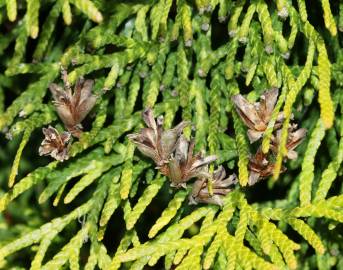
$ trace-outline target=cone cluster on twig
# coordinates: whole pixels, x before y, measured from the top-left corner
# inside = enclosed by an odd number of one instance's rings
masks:
[[[278,95],[278,88],[273,88],[268,90],[261,96],[260,101],[253,104],[246,100],[243,96],[239,94],[232,97],[236,110],[243,122],[248,127],[247,134],[251,144],[259,140],[263,135],[267,128],[272,116]],[[249,186],[253,185],[260,180],[273,174],[275,164],[274,160],[279,150],[279,146],[281,138],[281,128],[283,124],[284,118],[283,112],[279,112],[276,118],[270,144],[270,151],[264,154],[260,145],[255,155],[250,156],[248,167],[249,169]],[[295,152],[295,148],[301,143],[306,135],[307,130],[303,128],[297,129],[297,124],[291,123],[288,130],[288,136],[286,145],[287,153],[284,160],[297,158],[297,152]],[[284,172],[286,168],[282,167],[280,172]]]
[[[82,127],[81,123],[96,103],[97,98],[98,97],[92,94],[93,80],[86,80],[82,77],[79,78],[76,83],[73,92],[68,79],[67,71],[62,68],[61,67],[62,79],[64,83],[64,88],[54,83],[50,84],[49,88],[54,100],[53,102],[57,112],[65,127],[69,131],[65,131],[61,134],[54,128],[50,126],[47,130],[43,128],[43,133],[45,137],[39,149],[39,155],[48,155],[60,161],[68,159],[68,153],[69,147],[65,144],[70,140],[71,135],[77,138],[79,138],[82,132]]]
[[[192,179],[196,179],[190,197],[190,203],[210,203],[222,205],[222,197],[232,190],[228,187],[237,182],[235,175],[231,175],[228,179],[225,179],[225,169],[221,167],[213,173],[209,173],[208,165],[216,160],[216,156],[203,156],[202,153],[193,153],[195,143],[194,140],[187,140],[183,134],[183,129],[191,123],[183,121],[173,128],[166,130],[163,129],[163,117],[159,117],[155,120],[152,110],[148,107],[142,114],[143,119],[147,127],[142,129],[139,133],[129,134],[128,138],[135,144],[142,154],[149,157],[154,160],[156,167],[161,173],[169,178],[172,186],[178,188],[182,187],[186,188],[187,183]],[[209,180],[212,184],[212,193],[209,189]]]

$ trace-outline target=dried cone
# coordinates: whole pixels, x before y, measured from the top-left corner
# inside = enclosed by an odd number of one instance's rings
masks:
[[[233,189],[229,187],[239,182],[235,174],[230,175],[229,177],[225,179],[226,175],[225,169],[221,166],[213,173],[212,186],[213,195],[210,194],[208,188],[208,179],[205,178],[199,179],[193,184],[192,192],[189,198],[190,204],[205,203],[212,204],[216,204],[222,207],[223,203],[222,198]]]
[[[241,95],[236,95],[232,97],[237,112],[240,116],[242,120],[248,128],[248,136],[251,144],[261,138],[267,127],[269,122],[277,100],[278,92],[278,88],[274,88],[267,91],[261,96],[260,101],[254,104],[249,102]],[[274,128],[277,129],[280,127],[284,119],[283,113],[279,113],[279,115],[276,121]]]
[[[49,155],[55,159],[61,161],[67,160],[69,158],[68,153],[69,148],[69,144],[67,145],[72,135],[68,132],[64,132],[61,134],[54,128],[50,126],[47,128],[43,128],[43,133],[45,137],[41,144],[39,148],[39,155]]]
[[[307,131],[305,128],[301,128],[297,130],[294,129],[298,128],[296,124],[293,124],[289,130],[286,146],[287,152],[287,158],[292,160],[297,158],[298,154],[297,153],[294,149],[302,142],[305,137],[307,133]],[[271,149],[276,155],[278,151],[281,138],[281,130],[276,131],[276,135],[272,137],[271,142]]]
[[[56,109],[59,116],[63,122],[65,126],[71,133],[74,137],[79,137],[82,131],[82,127],[81,123],[90,111],[94,106],[96,102],[97,97],[91,93],[93,85],[93,80],[85,80],[82,78],[79,79],[75,85],[73,93],[67,79],[67,73],[63,69],[62,73],[63,75],[62,77],[64,81],[65,89],[61,88],[61,87],[54,83],[50,84],[49,88],[53,96]]]
[[[161,173],[168,176],[171,182],[171,186],[178,187],[186,187],[186,182],[193,178],[210,178],[211,176],[208,171],[207,165],[212,162],[216,160],[216,156],[212,155],[212,156],[203,157],[200,153],[193,155],[194,145],[194,141],[189,142],[182,134],[178,141],[175,151],[175,155],[171,157],[168,163],[161,167]]]
[[[275,164],[272,162],[268,160],[268,154],[264,154],[261,149],[260,147],[257,152],[254,156],[250,158],[248,166],[249,172],[249,178],[248,182],[249,186],[251,186],[258,182],[259,180],[267,177],[272,175],[273,173],[274,168]],[[286,169],[284,166],[281,170],[283,173]]]
[[[154,118],[153,111],[149,108],[142,113],[143,119],[147,126],[147,128],[143,128],[140,132],[141,133],[129,134],[128,137],[131,141],[136,144],[141,153],[153,159],[158,168],[169,162],[168,161],[171,154],[176,148],[176,144],[183,130],[188,124],[188,122],[182,122],[172,129],[167,130],[163,130],[163,118],[161,117],[157,118],[157,122]]]

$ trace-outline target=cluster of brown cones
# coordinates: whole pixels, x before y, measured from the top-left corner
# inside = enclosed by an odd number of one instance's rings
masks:
[[[260,101],[253,104],[249,102],[241,95],[236,95],[232,97],[233,102],[237,112],[248,129],[247,134],[251,144],[259,140],[263,135],[267,128],[273,112],[277,100],[278,92],[278,88],[274,88],[267,91],[261,96]],[[253,185],[260,180],[273,174],[275,157],[278,153],[281,136],[281,128],[283,124],[284,118],[283,112],[280,112],[276,119],[274,126],[274,130],[271,139],[270,151],[267,153],[263,153],[260,145],[255,155],[250,157],[248,168],[249,168],[249,186]],[[289,127],[287,142],[286,146],[287,152],[285,159],[297,159],[297,153],[294,149],[300,144],[306,135],[307,130],[303,128],[297,129],[297,124],[292,123]],[[283,166],[282,173],[286,170]]]
[[[191,123],[186,122],[182,122],[172,129],[166,130],[163,129],[163,118],[159,117],[155,120],[152,110],[149,108],[142,113],[143,119],[147,126],[138,133],[128,135],[128,138],[135,144],[142,154],[149,157],[154,160],[156,167],[161,173],[169,178],[172,186],[177,188],[184,187],[185,189],[187,183],[192,179],[196,179],[193,185],[192,192],[190,196],[190,203],[210,203],[222,205],[222,197],[232,190],[229,187],[237,182],[235,175],[231,175],[229,178],[225,179],[226,172],[222,166],[211,174],[207,166],[212,162],[216,160],[216,156],[204,156],[200,153],[194,154],[194,140],[188,141],[183,134],[183,129]],[[212,194],[210,194],[208,185],[210,180],[212,184]]]
[[[224,168],[220,167],[212,173],[209,172],[208,165],[216,160],[216,156],[204,156],[200,153],[193,154],[195,140],[187,140],[183,134],[183,129],[191,123],[183,121],[174,128],[167,130],[163,130],[163,117],[154,118],[152,110],[149,108],[143,112],[143,119],[147,126],[138,133],[128,135],[129,138],[143,154],[153,159],[158,170],[164,175],[169,177],[172,186],[177,188],[184,187],[191,179],[195,179],[190,197],[190,203],[196,203],[201,202],[222,205],[222,197],[232,190],[230,186],[237,182],[236,176],[232,175],[227,178]],[[80,78],[72,91],[68,80],[66,71],[62,69],[62,77],[64,84],[64,89],[54,83],[49,86],[57,112],[67,130],[61,133],[51,126],[42,129],[45,137],[39,149],[39,155],[49,155],[60,161],[67,160],[71,136],[79,138],[82,131],[81,123],[96,103],[97,97],[92,94],[93,81]],[[241,95],[234,95],[232,99],[237,112],[248,129],[247,134],[251,144],[261,139],[268,126],[277,100],[278,92],[277,87],[267,91],[261,96],[260,101],[253,104],[249,102]],[[284,119],[283,112],[280,112],[275,121],[269,152],[264,154],[260,146],[255,154],[249,158],[249,186],[253,185],[260,180],[273,174],[275,157],[278,153],[281,136],[281,129]],[[285,159],[297,159],[297,154],[294,149],[301,143],[306,134],[306,128],[297,129],[297,124],[289,124],[288,138],[286,146],[287,152]],[[282,172],[286,170],[283,166]]]
[[[81,123],[94,106],[96,102],[97,97],[92,94],[93,80],[85,80],[81,78],[77,81],[73,92],[68,81],[67,72],[62,68],[62,77],[64,84],[64,89],[55,83],[50,84],[49,88],[53,96],[55,108],[66,129],[69,130],[60,134],[56,129],[50,126],[47,128],[43,128],[43,133],[45,137],[39,149],[39,155],[49,155],[59,161],[63,161],[69,158],[68,154],[71,136],[79,138],[82,132],[82,127]]]

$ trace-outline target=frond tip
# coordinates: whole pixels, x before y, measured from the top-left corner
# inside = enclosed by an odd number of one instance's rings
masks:
[[[328,57],[324,41],[320,39],[317,45],[318,53],[318,64],[319,86],[319,91],[318,100],[320,105],[321,111],[321,118],[324,124],[325,128],[330,128],[333,124],[334,116],[334,112],[333,103],[330,94],[331,69],[331,65]]]

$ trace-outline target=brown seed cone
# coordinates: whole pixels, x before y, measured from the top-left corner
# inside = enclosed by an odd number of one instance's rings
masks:
[[[172,129],[166,130],[163,129],[163,119],[164,118],[160,117],[155,120],[152,110],[149,108],[142,113],[143,119],[147,126],[147,128],[143,128],[139,133],[129,134],[127,137],[135,144],[142,154],[149,157],[153,159],[157,167],[161,167],[168,162],[168,160],[172,152],[175,150],[177,142],[183,130],[189,123],[187,122],[182,122]]]
[[[55,159],[61,161],[67,160],[70,157],[68,156],[69,144],[66,143],[68,143],[72,135],[68,132],[64,132],[61,134],[54,128],[50,126],[47,128],[43,128],[42,130],[45,136],[44,140],[42,142],[40,147],[39,148],[39,155],[49,155]]]
[[[94,106],[96,102],[97,97],[91,93],[93,85],[93,80],[85,80],[82,78],[79,79],[76,84],[73,93],[67,79],[67,73],[63,69],[62,73],[65,87],[63,89],[55,83],[50,84],[49,88],[53,96],[55,106],[58,114],[65,126],[71,133],[74,137],[79,137],[82,131],[82,127],[81,123],[90,111]]]
[[[224,168],[221,166],[213,173],[212,182],[212,188],[213,194],[211,195],[208,188],[208,179],[202,178],[195,181],[193,185],[192,192],[189,197],[190,204],[205,203],[212,204],[216,204],[222,207],[223,203],[222,198],[227,194],[233,190],[230,186],[235,184],[239,181],[234,173],[227,178],[226,177],[226,173]]]
[[[260,101],[253,104],[249,102],[241,95],[236,95],[231,98],[235,106],[237,112],[240,116],[242,120],[248,128],[248,136],[251,144],[261,138],[267,127],[269,122],[277,100],[278,92],[278,88],[273,88],[267,91],[261,96]],[[280,113],[274,126],[276,129],[280,127],[284,119],[283,114],[284,113]]]

